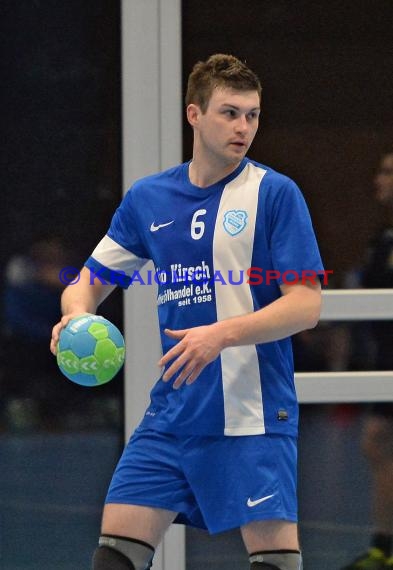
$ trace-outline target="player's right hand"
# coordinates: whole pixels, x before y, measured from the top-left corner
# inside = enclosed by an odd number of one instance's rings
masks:
[[[74,312],[76,313],[71,313],[63,316],[60,321],[54,326],[52,330],[52,334],[50,344],[50,350],[55,356],[57,352],[57,346],[59,339],[61,330],[66,327],[69,321],[74,318],[79,316],[91,314],[84,312],[86,313]]]

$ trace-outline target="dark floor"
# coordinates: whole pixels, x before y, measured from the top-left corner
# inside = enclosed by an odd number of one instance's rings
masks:
[[[117,433],[98,432],[90,434],[47,434],[1,435],[0,443],[0,570],[89,570],[90,555],[95,546],[99,529],[101,506],[112,470],[122,445]],[[350,407],[312,407],[303,407],[301,429],[299,489],[302,543],[306,570],[338,570],[342,564],[367,546],[369,529],[368,478],[367,468],[359,450],[359,435],[362,417]],[[232,532],[213,537],[199,531],[189,530],[187,534],[187,570],[247,570],[247,562],[238,533]]]

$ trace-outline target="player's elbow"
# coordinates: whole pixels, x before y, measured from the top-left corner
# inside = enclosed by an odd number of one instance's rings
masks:
[[[295,318],[300,331],[315,328],[319,322],[322,302],[321,289],[319,283],[315,284],[300,285],[286,285],[282,286],[283,295],[289,295],[290,304],[294,311]]]
[[[319,322],[320,318],[321,310],[321,299],[320,295],[314,297],[309,304],[308,309],[304,314],[305,318],[305,329],[312,329],[316,327]]]
[[[322,300],[321,293],[319,289],[314,288],[312,289],[310,288],[306,290],[303,289],[302,294],[298,301],[300,301],[298,306],[300,311],[302,323],[304,330],[312,329],[316,327],[319,321],[321,312]]]
[[[312,329],[316,327],[318,325],[320,317],[320,312],[317,312],[316,310],[316,312],[310,315],[307,322],[306,328],[308,329]]]

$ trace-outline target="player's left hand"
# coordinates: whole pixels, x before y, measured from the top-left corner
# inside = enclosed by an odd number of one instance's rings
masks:
[[[178,330],[165,329],[165,334],[171,338],[180,341],[164,355],[160,360],[158,364],[161,368],[173,360],[169,368],[164,373],[162,380],[168,382],[177,372],[181,371],[173,384],[173,388],[178,389],[184,382],[188,385],[195,381],[207,364],[208,364],[217,358],[224,346],[219,334],[214,325],[208,325],[188,329]]]

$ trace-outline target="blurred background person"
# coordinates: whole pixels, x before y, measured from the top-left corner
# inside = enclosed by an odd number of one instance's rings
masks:
[[[59,315],[59,296],[64,286],[59,278],[59,271],[67,265],[69,255],[60,239],[51,237],[40,237],[34,241],[26,251],[12,255],[6,264],[2,300],[2,319],[1,338],[2,361],[1,372],[2,412],[3,428],[15,431],[21,431],[35,429],[52,429],[59,426],[65,410],[69,405],[72,389],[62,382],[55,361],[47,358],[46,352],[47,346],[46,338],[52,319]]]
[[[121,422],[121,395],[122,385],[120,381],[109,387],[102,386],[100,390],[90,394],[64,378],[59,371],[56,360],[48,356],[47,339],[52,327],[53,319],[58,319],[60,314],[59,298],[64,285],[61,279],[62,273],[70,264],[71,253],[60,238],[42,236],[33,241],[26,251],[12,255],[6,265],[1,304],[2,322],[0,331],[1,341],[0,392],[1,396],[0,421],[2,429],[15,432],[90,429],[104,427],[117,427]],[[67,280],[73,276],[65,270]],[[113,311],[108,306],[108,311],[114,319]]]
[[[379,570],[385,568],[393,568],[393,558],[392,554],[393,532],[393,402],[372,404],[365,419],[362,437],[362,448],[370,468],[372,479],[371,493],[373,533],[368,551],[347,566],[342,570],[353,570],[358,569]],[[365,288],[393,288],[393,149],[382,156],[374,181],[375,187],[375,198],[384,209],[386,216],[386,220],[369,245],[363,270],[359,273],[360,285]],[[369,357],[371,367],[377,370],[393,370],[393,321],[377,321],[368,323],[368,333],[370,341],[371,353]]]

